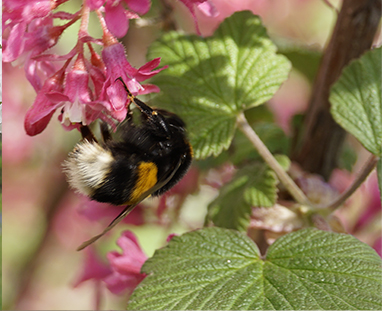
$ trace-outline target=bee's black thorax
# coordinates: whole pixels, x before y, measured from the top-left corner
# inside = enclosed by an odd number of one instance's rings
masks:
[[[153,182],[154,172],[156,177],[155,183],[157,187],[150,195],[156,196],[162,194],[171,188],[185,175],[192,161],[192,152],[191,147],[187,139],[183,121],[175,115],[165,111],[158,111],[155,120],[143,118],[141,125],[135,125],[131,119],[128,119],[121,129],[122,133],[120,141],[109,140],[105,144],[105,149],[109,149],[113,156],[114,160],[103,184],[92,194],[92,199],[102,202],[108,202],[117,205],[129,203],[139,197],[138,193],[147,191],[145,181],[140,179],[149,178],[149,184]],[[135,190],[136,197],[131,198]],[[140,188],[137,188],[138,183]]]

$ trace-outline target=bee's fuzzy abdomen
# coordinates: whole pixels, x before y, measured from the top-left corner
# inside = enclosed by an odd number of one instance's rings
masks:
[[[105,181],[106,177],[111,169],[111,166],[114,159],[110,151],[101,147],[98,143],[85,140],[83,142],[79,143],[69,155],[68,160],[64,162],[64,170],[68,178],[68,181],[71,187],[75,189],[80,193],[92,197],[94,191],[100,187]]]

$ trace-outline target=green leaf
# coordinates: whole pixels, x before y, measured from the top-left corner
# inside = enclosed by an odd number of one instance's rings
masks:
[[[259,17],[255,16],[249,11],[235,13],[223,22],[212,37],[204,38],[196,36],[187,36],[174,32],[164,34],[161,39],[153,43],[149,50],[148,58],[161,57],[161,64],[170,66],[165,71],[153,78],[152,82],[160,87],[161,91],[155,103],[159,106],[179,114],[184,120],[190,133],[190,138],[196,159],[204,158],[210,155],[218,155],[224,149],[228,148],[234,134],[236,125],[236,116],[244,110],[260,105],[270,99],[287,77],[290,69],[290,64],[285,57],[276,54],[276,47],[268,37]]]
[[[364,146],[368,150],[377,156],[382,156],[382,120],[381,67],[381,55],[382,49],[378,48],[364,54],[361,58],[350,63],[343,71],[341,76],[331,89],[330,100],[332,105],[331,112],[335,120],[345,129],[355,136]]]
[[[315,50],[310,47],[293,44],[285,42],[276,42],[278,49],[279,53],[286,56],[291,62],[294,68],[308,78],[310,82],[313,82],[316,76],[322,56],[322,51]]]
[[[310,309],[333,310],[377,310],[382,308],[382,280],[381,259],[373,249],[350,235],[322,231],[310,228],[286,235],[278,240],[269,248],[264,268],[264,294],[269,300],[263,308],[286,309],[296,309],[305,310]]]
[[[242,231],[246,231],[249,224],[252,206],[258,206],[269,207],[275,204],[277,196],[277,190],[276,186],[278,182],[275,173],[264,163],[258,162],[242,168],[237,172],[233,180],[221,188],[219,195],[214,201],[209,204],[208,209],[208,218],[211,219],[216,226]]]
[[[142,269],[147,276],[136,289],[130,298],[128,305],[129,310],[288,310],[381,310],[382,300],[380,293],[382,289],[381,259],[372,248],[349,235],[333,233],[310,228],[288,234],[278,240],[269,248],[265,260],[261,259],[257,246],[246,236],[235,231],[219,228],[205,228],[173,238],[165,248],[156,251],[153,257],[146,261]]]

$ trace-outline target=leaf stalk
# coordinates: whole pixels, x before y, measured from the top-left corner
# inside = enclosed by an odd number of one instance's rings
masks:
[[[313,207],[313,205],[298,186],[295,183],[292,179],[276,160],[268,149],[248,123],[243,113],[240,113],[237,118],[237,124],[239,128],[246,136],[248,138],[264,160],[269,166],[272,170],[273,169],[280,181],[297,202],[301,204],[309,207]]]

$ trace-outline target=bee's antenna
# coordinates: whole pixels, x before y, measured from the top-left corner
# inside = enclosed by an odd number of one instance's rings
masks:
[[[128,97],[147,117],[151,117],[152,115],[156,115],[156,112],[151,108],[140,100],[135,97],[129,90],[127,86],[123,80],[122,77],[118,77],[120,78],[115,79],[121,81],[128,95]]]
[[[128,95],[128,98],[132,101],[134,101],[135,97],[133,94],[132,96],[132,94],[127,87],[127,86],[123,80],[122,77],[117,77],[119,78],[115,79],[121,81]]]

